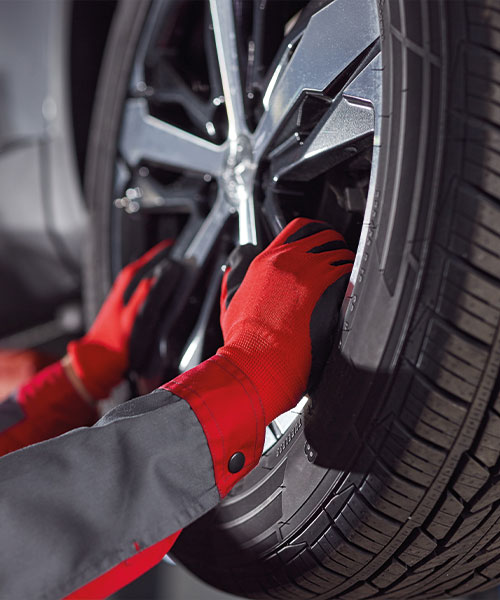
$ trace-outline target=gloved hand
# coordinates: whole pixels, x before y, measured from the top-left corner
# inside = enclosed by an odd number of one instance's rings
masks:
[[[307,219],[296,219],[281,232],[268,248],[252,261],[243,279],[242,274],[252,255],[249,248],[238,250],[225,274],[221,294],[221,324],[225,343],[213,357],[162,386],[189,403],[203,428],[212,454],[215,478],[222,498],[239,479],[251,470],[260,459],[265,436],[265,426],[280,414],[294,407],[306,390],[315,383],[331,349],[340,309],[355,255],[347,248],[341,235],[324,223]]]
[[[251,246],[239,247],[230,259],[229,266],[224,276],[221,297],[221,325],[225,344],[218,352],[240,368],[254,384],[263,403],[266,424],[295,405],[306,391],[311,389],[318,380],[331,348],[341,306],[354,260],[354,253],[348,249],[342,236],[325,223],[301,218],[290,223],[265,250],[252,261],[243,279],[243,271],[251,256]]]
[[[126,266],[117,277],[110,292],[90,329],[83,338],[69,343],[67,351],[74,372],[90,395],[95,399],[107,397],[113,387],[120,382],[129,366],[130,338],[134,323],[156,279],[157,271],[168,255],[172,240],[164,240],[155,246],[140,258]]]

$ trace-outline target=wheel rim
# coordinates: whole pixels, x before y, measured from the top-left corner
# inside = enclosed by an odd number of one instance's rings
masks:
[[[111,257],[113,275],[134,255],[170,233],[176,237],[171,256],[185,266],[182,284],[160,330],[151,367],[169,377],[191,368],[214,352],[221,340],[217,325],[217,306],[223,265],[231,248],[238,243],[263,247],[296,215],[325,219],[342,230],[352,247],[358,250],[344,309],[355,299],[355,284],[362,276],[362,259],[365,246],[370,243],[370,217],[375,203],[381,96],[380,32],[376,0],[342,0],[312,2],[269,0],[265,2],[210,0],[205,3],[153,2],[140,40],[124,106],[116,167]],[[286,432],[305,403],[305,397],[296,408],[272,423],[266,434],[265,452]],[[138,241],[124,234],[129,220],[142,230],[153,221],[164,224]],[[170,45],[181,46],[185,54]]]

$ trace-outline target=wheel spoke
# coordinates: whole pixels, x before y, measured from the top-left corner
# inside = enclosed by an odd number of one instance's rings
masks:
[[[152,2],[151,8],[137,49],[131,76],[129,83],[130,90],[133,94],[137,92],[139,88],[143,86],[145,82],[145,71],[144,66],[149,47],[152,40],[156,38],[159,25],[165,22],[165,16],[168,10],[167,2]]]
[[[239,135],[248,133],[244,109],[243,98],[238,56],[234,13],[232,0],[210,0],[210,7],[214,30],[217,53],[228,119],[228,138],[235,140]]]
[[[381,80],[382,62],[380,53],[378,53],[360,73],[348,84],[343,92],[343,96],[348,99],[355,102],[363,102],[371,105],[373,108],[377,117],[380,116],[381,104]]]
[[[306,160],[319,157],[319,155],[329,153],[336,149],[349,144],[353,144],[355,149],[355,142],[364,137],[373,133],[373,110],[369,107],[352,103],[342,97],[333,111],[322,126],[308,138],[307,149],[304,153],[303,159]]]
[[[141,98],[129,99],[125,108],[122,133],[119,145],[121,154],[130,166],[137,166],[141,160],[150,160],[156,163],[169,166],[181,170],[194,171],[216,175],[222,172],[225,159],[225,146],[214,144],[151,116],[148,111],[146,100]]]
[[[211,210],[198,231],[185,251],[183,258],[188,261],[200,266],[204,263],[207,258],[214,247],[227,221],[231,214],[230,206],[223,196],[223,192],[219,191],[217,198]]]
[[[312,16],[289,61],[285,59],[279,64],[265,95],[267,109],[257,127],[254,136],[254,145],[256,157],[261,158],[283,121],[305,90],[322,92],[374,43],[379,35],[377,9],[374,0],[336,0]]]
[[[380,114],[380,70],[381,64],[379,53],[352,80],[333,102],[329,110],[309,135],[304,142],[296,133],[270,153],[272,160],[272,173],[275,178],[290,177],[297,180],[310,180],[343,160],[364,149],[370,144],[374,132],[375,116]]]
[[[241,200],[238,207],[239,227],[239,244],[242,245],[251,244],[256,246],[258,244],[256,227],[255,206],[253,197],[249,197]]]
[[[278,178],[291,178],[304,181],[310,180],[344,160],[364,149],[372,141],[367,137],[373,135],[374,125],[373,109],[365,105],[353,104],[344,98],[340,98],[331,111],[322,120],[303,144],[298,137],[293,138],[290,144],[285,143],[283,152],[278,148],[273,154],[275,158],[272,163],[272,176]]]

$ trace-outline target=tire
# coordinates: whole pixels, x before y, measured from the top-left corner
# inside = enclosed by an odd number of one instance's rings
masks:
[[[264,454],[258,467],[231,492],[218,508],[183,533],[174,553],[190,570],[216,587],[242,596],[260,598],[427,598],[457,596],[489,588],[500,582],[500,51],[500,10],[493,0],[451,2],[396,0],[378,3],[383,67],[381,128],[373,198],[353,286],[348,295],[340,351],[333,353],[312,399],[276,445]],[[96,103],[87,170],[87,194],[92,207],[92,238],[87,273],[88,313],[95,313],[111,282],[110,250],[117,239],[109,218],[118,131],[131,65],[148,9],[148,2],[121,3],[114,25]]]

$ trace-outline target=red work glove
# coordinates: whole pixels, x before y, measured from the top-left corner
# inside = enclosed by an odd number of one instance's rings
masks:
[[[341,306],[355,254],[347,248],[341,235],[324,223],[298,218],[285,228],[266,250],[253,260],[239,288],[234,292],[252,255],[248,249],[238,250],[231,260],[234,266],[226,271],[222,288],[221,323],[225,342],[215,356],[163,386],[190,403],[204,430],[213,457],[215,478],[222,498],[237,481],[257,464],[262,451],[266,425],[279,415],[295,406],[305,392],[315,383],[330,352]]]
[[[69,342],[68,352],[74,372],[90,395],[95,399],[107,397],[113,387],[121,381],[129,365],[130,339],[133,326],[137,316],[147,297],[155,281],[157,273],[156,269],[161,268],[161,264],[167,257],[172,240],[165,240],[151,249],[143,256],[123,269],[118,276],[94,323],[86,335],[78,341]]]
[[[262,401],[267,424],[284,412],[294,407],[305,392],[317,382],[332,346],[334,332],[355,254],[348,249],[342,236],[324,223],[297,218],[278,235],[268,248],[254,259],[233,298],[226,298],[221,307],[221,324],[225,344],[217,353],[227,358],[244,372],[255,386]],[[240,277],[239,269],[248,259],[239,255],[236,270],[230,269],[225,273],[222,296],[235,285]]]

